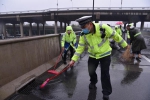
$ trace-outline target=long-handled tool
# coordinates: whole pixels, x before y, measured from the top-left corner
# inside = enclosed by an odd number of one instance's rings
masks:
[[[44,81],[42,85],[41,84],[40,89],[41,89],[45,87],[47,83],[53,79],[58,76],[69,68],[73,66],[74,65],[67,65],[67,67],[65,67],[62,71],[58,72],[57,71],[57,75],[56,73],[55,75],[51,77],[46,79],[46,81]]]
[[[58,72],[55,70],[58,63],[62,54],[64,50],[62,50],[62,52],[60,54],[54,67],[53,70],[48,70],[49,74],[50,73],[55,75],[51,77],[46,79],[46,81],[44,81],[42,85],[40,87],[41,89],[45,87],[47,83],[59,75],[65,71],[70,67],[73,65],[69,65],[62,70],[63,71]],[[71,47],[72,45],[75,51],[77,49],[71,44]]]
[[[57,75],[59,73],[55,70],[58,63],[62,54],[64,50],[63,49],[59,56],[53,70],[48,70],[49,73]],[[74,50],[76,50],[76,46],[75,48],[72,44],[73,43],[69,44],[72,46]],[[66,50],[70,47],[66,48],[65,52],[66,51],[68,51]]]
[[[54,67],[53,66],[53,70],[48,70],[48,72],[54,74],[58,74],[57,70],[56,72],[55,70],[57,65],[60,60],[60,58],[62,54],[64,51],[65,50],[62,50],[59,56],[58,57],[58,58]]]

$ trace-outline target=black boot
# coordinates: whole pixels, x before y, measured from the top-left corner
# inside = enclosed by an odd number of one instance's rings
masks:
[[[66,65],[68,63],[65,61],[62,62]]]
[[[140,57],[136,57],[136,60],[140,62],[141,62],[140,58],[141,59]]]
[[[103,100],[109,100],[109,95],[103,95]]]
[[[92,83],[89,84],[89,89],[95,89],[96,87],[96,85]]]

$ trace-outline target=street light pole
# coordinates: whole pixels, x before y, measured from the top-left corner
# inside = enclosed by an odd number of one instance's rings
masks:
[[[110,0],[110,4],[109,7],[111,7],[111,0]]]
[[[58,0],[57,1],[57,12],[58,10]]]
[[[93,1],[93,7],[92,16],[92,20],[94,20],[94,0]]]
[[[72,4],[72,11],[73,9],[73,1],[71,0]]]
[[[58,18],[58,0],[57,1],[57,17],[55,18]]]
[[[121,9],[122,7],[122,2],[124,1],[121,0]]]
[[[7,13],[7,11],[6,6],[3,4],[1,5],[5,6],[5,9]]]

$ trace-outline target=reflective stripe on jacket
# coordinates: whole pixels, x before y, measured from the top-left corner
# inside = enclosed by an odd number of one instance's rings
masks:
[[[105,28],[105,37],[103,38],[101,38],[100,26],[99,23],[96,23],[94,24],[96,32],[94,33],[88,33],[90,34],[80,36],[78,47],[76,50],[76,51],[73,57],[72,56],[72,60],[77,61],[80,55],[81,55],[85,48],[85,45],[88,45],[88,52],[90,57],[95,58],[97,59],[102,58],[111,54],[112,47],[111,49],[110,45],[109,38],[112,38],[122,46],[123,48],[127,46],[127,44],[122,37],[118,34],[117,35],[115,30],[114,32],[113,29],[106,24],[104,24],[101,26],[104,30]]]

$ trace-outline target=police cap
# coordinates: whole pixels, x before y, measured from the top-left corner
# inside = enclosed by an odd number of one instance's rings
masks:
[[[127,27],[130,27],[130,29],[134,28],[134,24],[132,23],[128,24],[127,23]]]
[[[92,16],[84,16],[75,20],[76,21],[80,24],[81,27],[84,27],[85,23],[86,25],[87,23],[93,21],[91,20]]]

